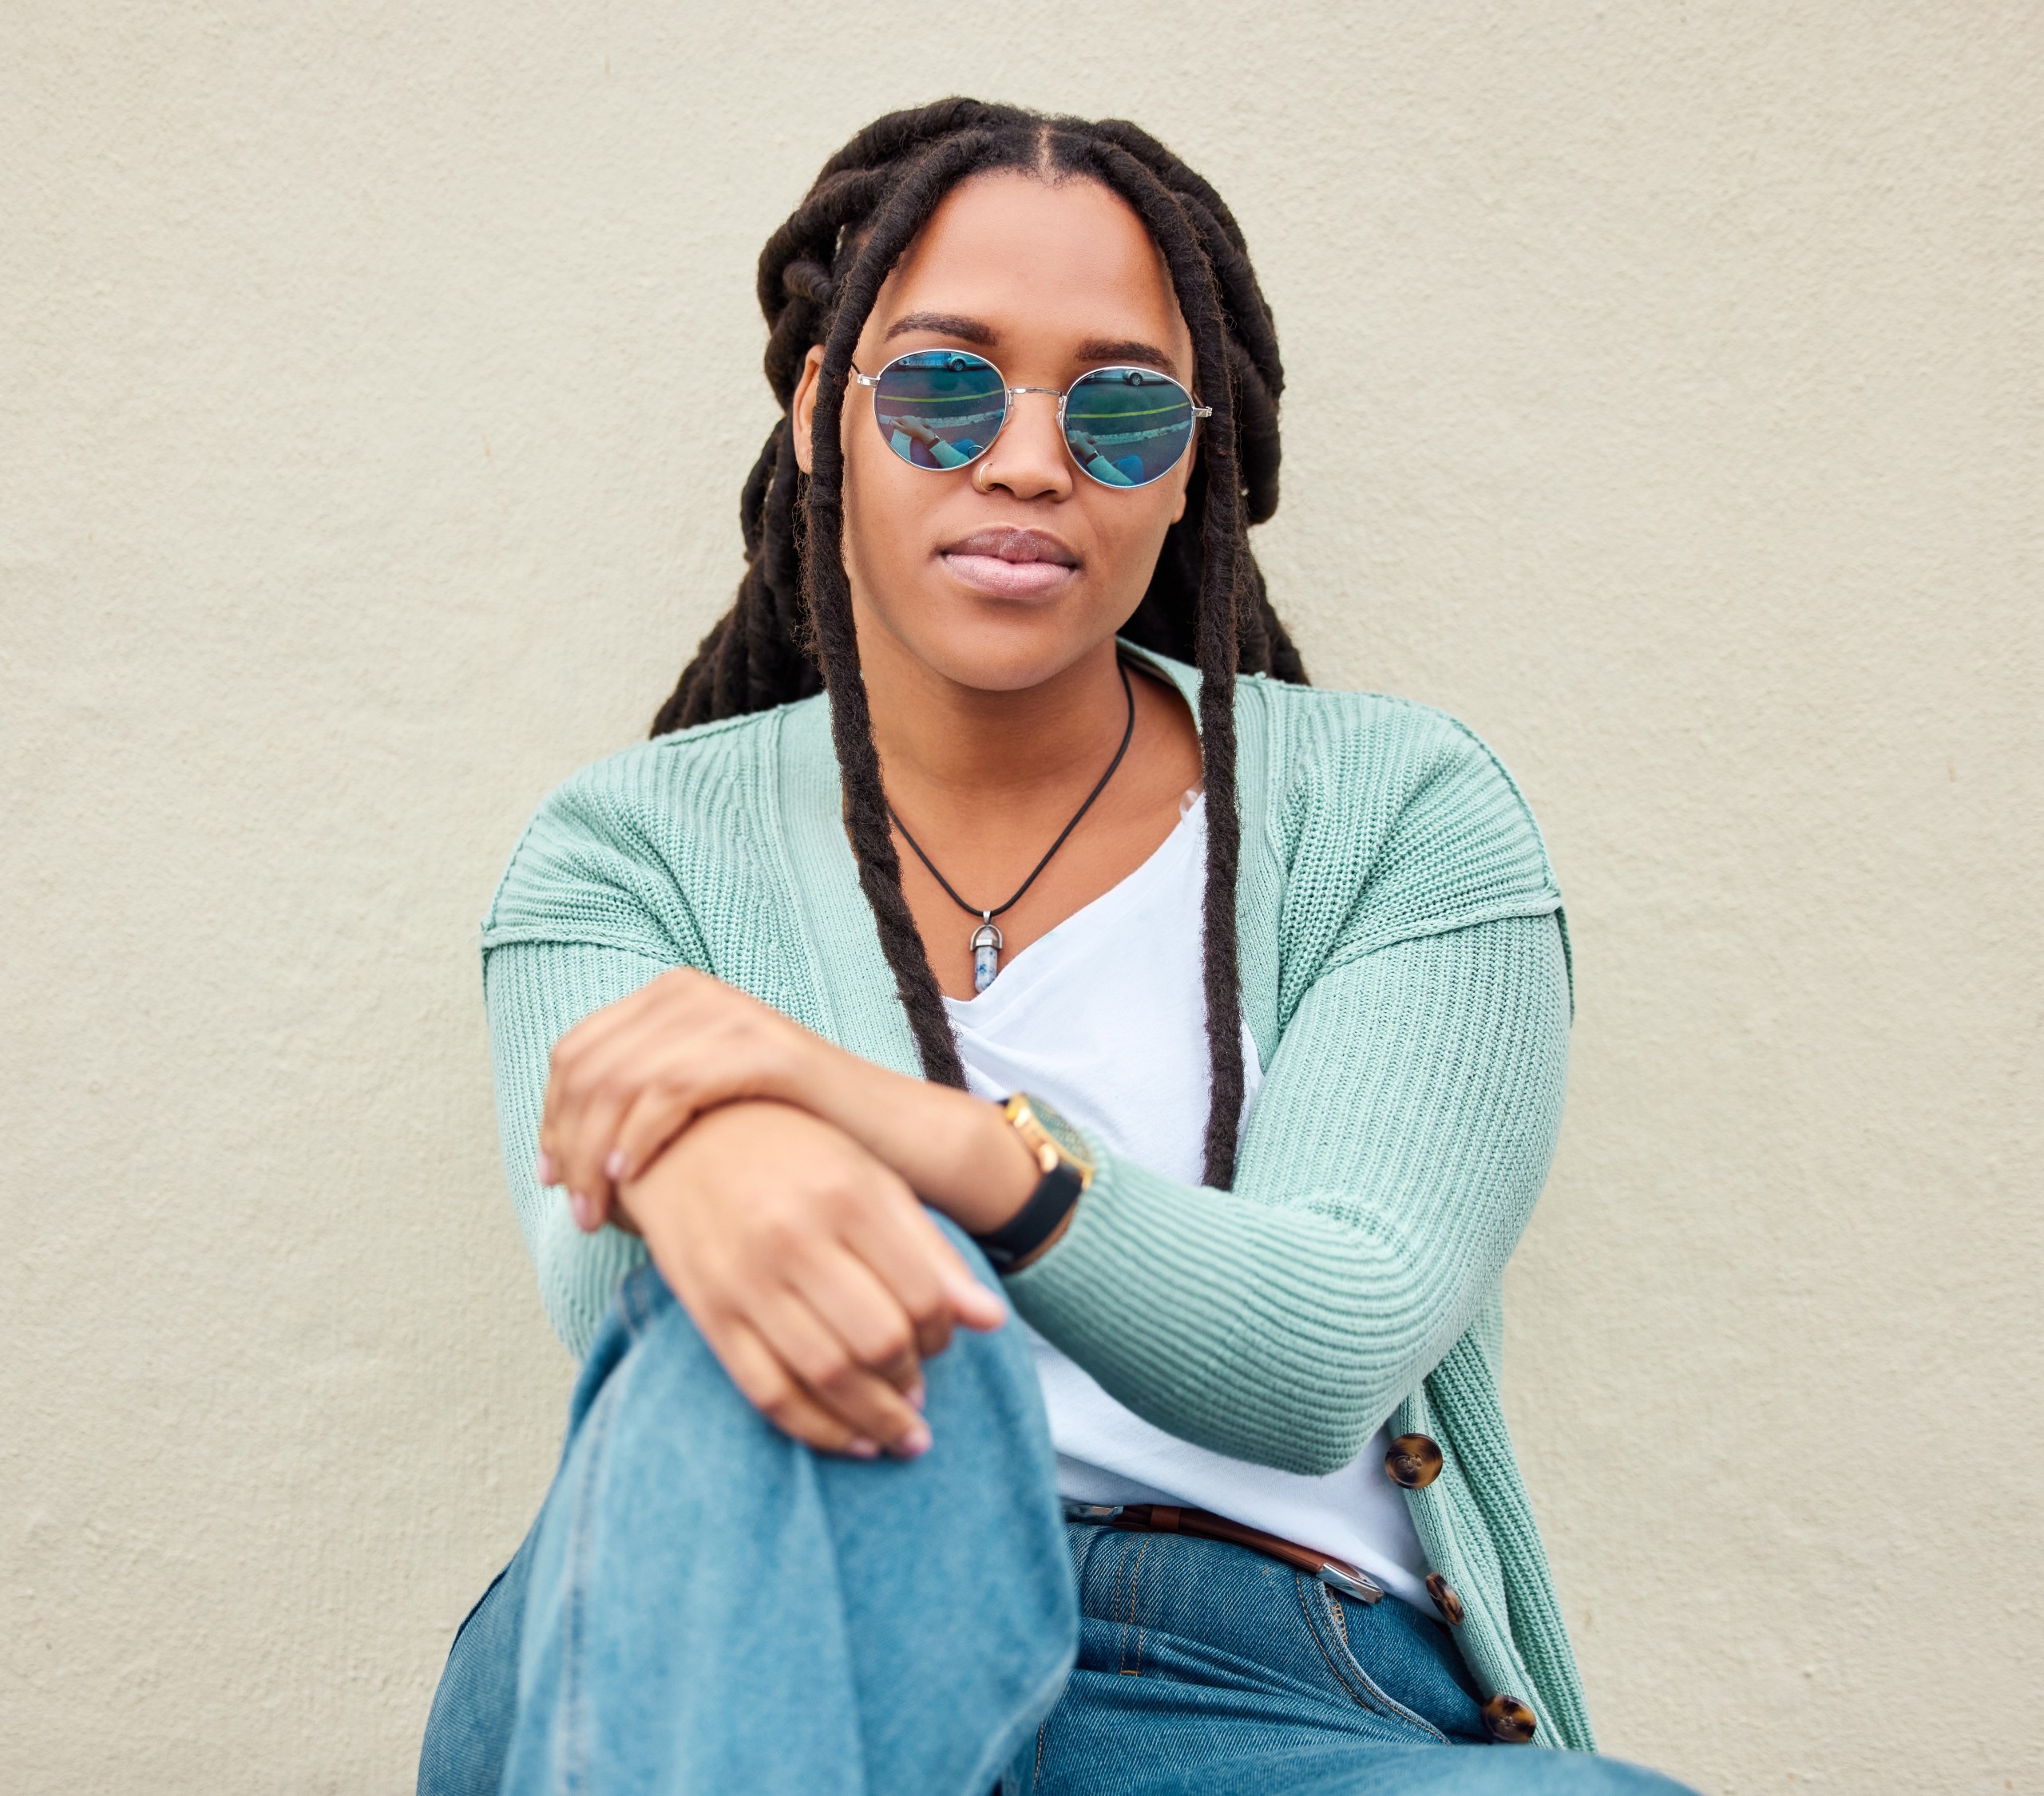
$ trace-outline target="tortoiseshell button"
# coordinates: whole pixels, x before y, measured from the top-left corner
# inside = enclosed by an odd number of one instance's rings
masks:
[[[1536,1719],[1528,1706],[1511,1696],[1499,1695],[1493,1696],[1482,1705],[1481,1714],[1486,1730],[1493,1739],[1503,1743],[1525,1743],[1531,1740],[1537,1728]]]
[[[1460,1627],[1465,1618],[1464,1607],[1460,1597],[1440,1574],[1432,1572],[1425,1579],[1426,1589],[1442,1618],[1450,1627]]]
[[[1406,1489],[1424,1489],[1437,1478],[1444,1463],[1442,1451],[1434,1440],[1423,1434],[1413,1434],[1399,1437],[1391,1441],[1385,1460],[1386,1474],[1393,1482]]]

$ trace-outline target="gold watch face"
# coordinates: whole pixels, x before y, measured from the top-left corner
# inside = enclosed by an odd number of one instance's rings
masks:
[[[1083,1139],[1055,1109],[1035,1096],[1019,1094],[1010,1100],[1009,1118],[1034,1149],[1040,1139],[1047,1141],[1060,1157],[1070,1162],[1079,1173],[1083,1182],[1090,1183],[1095,1169],[1090,1152]]]

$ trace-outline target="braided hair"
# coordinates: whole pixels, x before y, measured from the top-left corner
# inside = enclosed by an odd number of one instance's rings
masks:
[[[1127,121],[1092,122],[956,97],[877,119],[828,160],[800,206],[767,243],[759,263],[758,299],[770,327],[765,371],[782,410],[742,490],[740,512],[747,563],[735,604],[709,631],[654,721],[656,734],[827,691],[855,862],[928,1078],[962,1087],[965,1073],[934,974],[903,892],[859,659],[844,556],[841,421],[851,356],[884,281],[947,193],[969,176],[1000,168],[1099,182],[1131,205],[1161,251],[1194,348],[1194,391],[1213,409],[1180,520],[1170,528],[1143,600],[1122,632],[1139,645],[1196,665],[1202,675],[1198,709],[1208,830],[1203,908],[1203,979],[1212,1082],[1202,1177],[1216,1187],[1230,1184],[1243,1093],[1235,893],[1239,844],[1233,697],[1238,669],[1303,682],[1301,659],[1270,604],[1245,532],[1277,507],[1281,372],[1274,325],[1235,220],[1212,188],[1152,137]],[[811,473],[798,471],[789,410],[808,350],[824,347],[814,409]]]

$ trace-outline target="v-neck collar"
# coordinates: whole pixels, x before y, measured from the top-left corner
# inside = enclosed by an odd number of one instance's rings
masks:
[[[1136,868],[1008,959],[991,985],[968,1000],[946,997],[947,1008],[961,1020],[996,1017],[1020,992],[1041,982],[1044,962],[1062,958],[1061,943],[1067,944],[1101,929],[1111,929],[1131,908],[1145,901],[1157,881],[1175,870],[1185,850],[1186,836],[1198,832],[1204,817],[1204,793],[1184,811],[1167,837]],[[997,998],[1005,982],[1008,995]]]
[[[832,742],[828,697],[823,694],[786,706],[779,714],[774,755],[776,803],[788,881],[798,896],[826,1034],[848,1050],[893,1070],[920,1076],[921,1061],[863,890],[843,823],[842,785]],[[1270,1065],[1277,1044],[1278,923],[1283,872],[1268,835],[1266,707],[1244,704],[1238,695],[1237,778],[1242,848],[1236,898],[1243,1011],[1264,1065]],[[1120,648],[1169,679],[1183,696],[1199,729],[1198,670],[1123,641]]]

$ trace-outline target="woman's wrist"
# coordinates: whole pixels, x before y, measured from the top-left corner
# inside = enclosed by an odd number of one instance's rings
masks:
[[[992,1232],[1019,1213],[1041,1176],[1028,1148],[993,1103],[951,1087],[937,1086],[888,1070],[841,1050],[830,1050],[806,1068],[789,1099],[838,1125],[901,1177],[929,1204],[975,1235]]]
[[[952,1088],[905,1080],[898,1107],[890,1106],[886,1132],[889,1152],[875,1149],[926,1201],[973,1235],[991,1233],[1013,1218],[1026,1204],[1041,1175],[1028,1149],[992,1102]]]
[[[961,1110],[961,1135],[953,1180],[960,1193],[961,1208],[941,1207],[972,1235],[992,1234],[1014,1219],[1028,1203],[1043,1175],[1030,1149],[994,1103],[961,1094],[971,1109],[969,1115]]]

